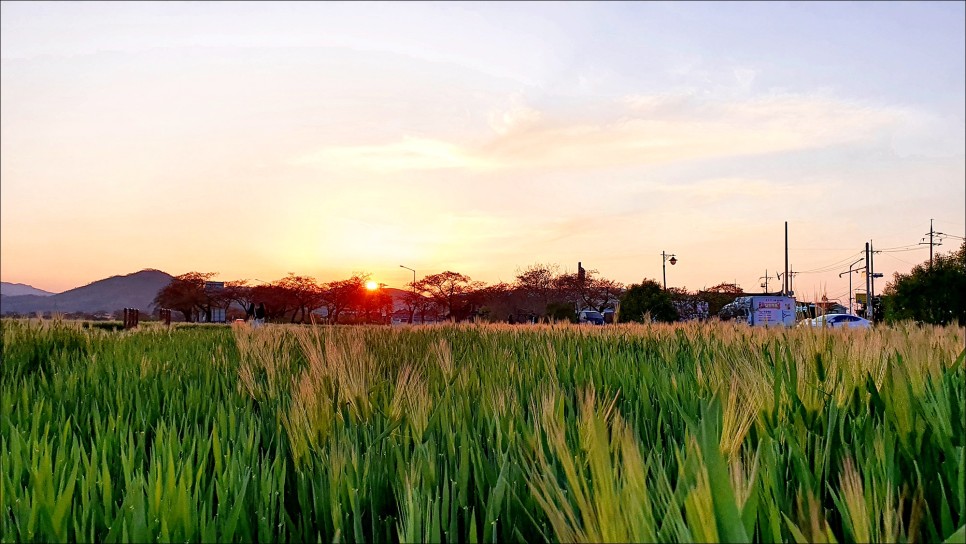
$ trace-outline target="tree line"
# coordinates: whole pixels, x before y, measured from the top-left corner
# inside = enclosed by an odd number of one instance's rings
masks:
[[[323,310],[327,323],[370,323],[394,315],[408,322],[479,320],[521,322],[554,321],[576,321],[578,310],[591,309],[601,312],[619,307],[619,321],[672,321],[696,318],[690,313],[699,301],[706,305],[708,316],[717,316],[723,307],[745,293],[735,284],[722,283],[710,288],[692,292],[684,288],[663,289],[657,281],[649,279],[627,286],[599,275],[597,271],[580,269],[576,272],[560,272],[559,265],[537,263],[518,271],[513,281],[488,285],[455,271],[444,271],[408,284],[400,299],[404,308],[394,307],[393,297],[383,289],[367,290],[370,274],[360,273],[346,279],[320,283],[314,277],[292,274],[275,281],[252,286],[248,280],[229,281],[217,289],[205,288],[215,272],[189,272],[176,277],[157,294],[153,305],[179,311],[185,321],[211,321],[214,308],[226,309],[228,319],[243,317],[250,304],[264,304],[267,318],[273,322],[307,323],[313,319],[313,313]],[[966,323],[966,246],[966,241],[959,250],[916,266],[907,274],[896,274],[881,296],[875,298],[876,319],[891,322],[905,320],[935,324]]]
[[[683,317],[679,310],[699,299],[709,304],[712,316],[742,293],[736,285],[722,284],[696,293],[682,288],[662,289],[655,280],[646,279],[640,284],[628,286],[600,275],[598,271],[579,268],[577,272],[561,272],[559,265],[536,263],[518,271],[513,281],[488,285],[458,272],[446,271],[426,276],[410,284],[398,298],[403,307],[394,307],[393,297],[383,289],[366,289],[371,274],[358,273],[347,279],[321,282],[312,277],[291,273],[279,280],[253,285],[247,280],[227,281],[217,288],[210,288],[209,282],[217,273],[192,271],[176,277],[156,295],[153,305],[179,311],[185,321],[211,321],[214,309],[226,309],[228,319],[241,318],[252,304],[264,304],[267,319],[275,322],[308,323],[322,313],[329,324],[377,322],[391,315],[408,322],[481,320],[519,322],[558,321],[577,321],[577,311],[588,309],[600,312],[620,307],[620,321],[639,321],[648,318],[661,321],[673,321]]]
[[[907,274],[895,273],[892,281],[886,286],[881,297],[874,303],[873,310],[888,322],[895,322],[909,320],[921,323],[944,325],[958,323],[966,326],[966,240],[959,249],[950,253],[937,255],[932,262],[926,261],[916,266]]]
[[[320,284],[315,278],[290,273],[285,277],[272,282],[252,286],[248,280],[228,281],[214,288],[209,282],[217,273],[192,271],[173,278],[171,282],[159,291],[153,302],[155,308],[167,308],[180,313],[186,322],[210,322],[215,309],[224,309],[228,319],[246,316],[246,309],[254,305],[264,305],[266,318],[271,321],[285,321],[293,323],[310,322],[312,312],[324,308],[333,322],[338,322],[340,317],[348,311],[371,315],[392,306],[392,297],[381,291],[368,292],[366,286],[369,276],[365,274],[355,275],[350,278]]]

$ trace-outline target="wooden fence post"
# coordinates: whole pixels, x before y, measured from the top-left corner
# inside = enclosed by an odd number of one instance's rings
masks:
[[[139,310],[134,308],[124,308],[124,330],[133,328],[137,326],[139,321]]]

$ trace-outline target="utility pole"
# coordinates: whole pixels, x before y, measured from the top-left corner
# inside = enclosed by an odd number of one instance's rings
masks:
[[[874,284],[875,275],[874,266],[874,251],[872,242],[870,239],[869,250],[870,287],[870,292],[868,298],[871,316],[869,319],[871,322],[874,318],[874,293],[875,289]]]
[[[789,265],[788,242],[788,223],[789,222],[785,221],[785,266],[783,282],[782,295],[787,296],[789,289],[790,282],[789,275]]]
[[[872,322],[872,274],[869,268],[870,261],[869,242],[865,242],[865,318]]]
[[[943,241],[943,236],[948,236],[946,233],[940,232],[934,230],[933,225],[934,220],[930,218],[930,230],[926,234],[929,238],[927,243],[924,236],[918,245],[923,245],[928,244],[930,252],[929,261],[929,269],[933,269],[934,259],[934,246],[941,246]]]
[[[876,273],[874,270],[874,249],[870,240],[869,249],[869,258],[870,278],[871,294],[869,300],[869,306],[872,307],[872,316],[869,320],[874,320],[874,307],[873,302],[875,288],[874,285],[874,280],[878,277],[882,277],[883,273]]]
[[[769,279],[767,270],[767,268],[764,276],[759,278],[759,279],[763,279],[765,280],[763,284],[761,284],[761,287],[763,287],[766,294],[768,293],[768,281]]]

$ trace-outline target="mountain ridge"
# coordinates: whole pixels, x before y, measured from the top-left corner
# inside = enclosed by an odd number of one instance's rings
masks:
[[[5,282],[0,281],[0,295],[7,296],[21,296],[25,295],[48,296],[54,295],[55,293],[34,287],[30,285],[21,283]]]
[[[88,313],[111,312],[125,308],[137,308],[143,312],[151,312],[153,308],[153,301],[159,291],[169,283],[173,277],[168,273],[154,269],[144,269],[130,274],[113,276],[92,282],[86,285],[55,294],[45,295],[28,294],[12,296],[0,295],[0,314],[29,314],[37,312],[83,312]]]

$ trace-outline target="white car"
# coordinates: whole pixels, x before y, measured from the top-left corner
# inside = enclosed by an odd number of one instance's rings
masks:
[[[873,325],[869,320],[850,314],[827,314],[812,319],[808,319],[802,322],[802,326],[842,328],[869,328]]]

